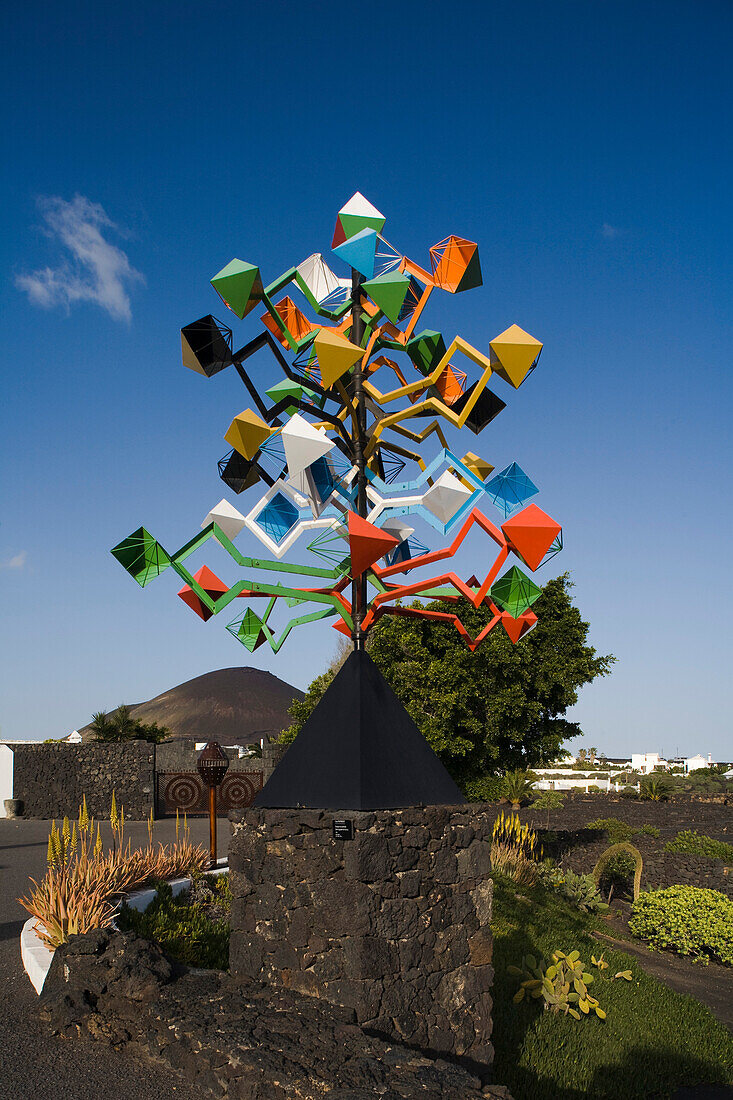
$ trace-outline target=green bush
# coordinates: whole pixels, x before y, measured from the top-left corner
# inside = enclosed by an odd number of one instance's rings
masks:
[[[229,876],[206,876],[193,884],[193,894],[204,900],[192,901],[192,891],[184,891],[174,898],[169,884],[163,883],[158,886],[155,897],[142,913],[123,903],[117,918],[119,929],[131,930],[158,943],[170,957],[188,965],[209,969],[228,970],[230,928],[227,917],[219,914],[227,911],[231,896],[228,892],[228,882],[216,882],[217,878],[226,880]]]
[[[636,861],[633,855],[627,850],[619,850],[608,859],[603,868],[601,875],[601,883],[603,888],[610,893],[611,887],[617,893],[621,890],[629,891],[632,883],[636,868]]]
[[[563,880],[557,884],[557,888],[563,897],[582,911],[597,913],[607,911],[609,907],[602,899],[596,883],[591,874],[576,874],[570,869],[565,869],[563,873]]]
[[[712,859],[719,859],[724,861],[728,864],[733,864],[733,845],[716,840],[693,830],[683,830],[671,841],[665,845],[665,850],[671,852],[682,852],[706,857]]]
[[[625,865],[618,862],[618,856],[623,855],[629,855],[634,863],[634,869],[632,889],[631,893],[634,900],[638,898],[640,891],[641,877],[643,869],[643,859],[638,849],[628,841],[623,841],[611,846],[601,855],[592,872],[595,883],[600,886],[606,867],[615,865],[617,872],[625,870]],[[629,882],[626,877],[624,883]]]
[[[497,776],[485,776],[478,779],[471,780],[465,783],[464,793],[468,802],[492,802],[499,801],[504,795],[504,778]]]
[[[668,801],[674,790],[674,784],[672,780],[664,775],[652,774],[643,779],[640,784],[640,796],[642,800],[655,801]]]
[[[660,838],[661,833],[659,828],[650,824],[645,824],[640,827],[639,832],[642,834],[655,838]]]
[[[638,799],[640,793],[633,786],[629,785],[623,787],[619,793],[620,797],[627,799]]]
[[[691,955],[705,962],[712,958],[733,966],[733,902],[720,892],[709,889],[679,885],[662,889],[642,892],[633,905],[629,928],[634,935],[644,939],[654,948],[668,948],[682,955]]]
[[[616,844],[625,841],[630,841],[636,831],[631,825],[617,818],[611,817],[607,818],[600,818],[590,822],[585,827],[592,830],[603,831],[607,834],[612,844]]]

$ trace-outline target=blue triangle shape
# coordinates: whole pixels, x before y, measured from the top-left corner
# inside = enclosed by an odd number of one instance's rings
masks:
[[[367,278],[372,278],[374,273],[377,238],[377,233],[372,229],[366,228],[333,249],[333,253]]]

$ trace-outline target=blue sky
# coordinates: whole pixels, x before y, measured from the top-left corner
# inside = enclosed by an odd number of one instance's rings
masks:
[[[172,549],[184,542],[226,491],[215,470],[230,419],[249,402],[229,371],[207,381],[180,366],[179,327],[218,306],[208,279],[235,255],[260,265],[267,280],[314,251],[328,252],[336,211],[358,188],[387,215],[386,237],[423,265],[430,246],[452,232],[479,242],[485,285],[467,295],[433,295],[425,323],[480,347],[514,321],[545,342],[541,365],[519,391],[500,388],[507,409],[470,447],[501,468],[516,459],[542,489],[537,503],[564,524],[566,549],[555,565],[571,571],[594,646],[619,658],[612,676],[585,689],[574,713],[592,744],[612,755],[633,749],[733,754],[729,698],[731,397],[729,49],[733,18],[727,2],[369,4],[359,12],[333,3],[251,5],[162,3],[19,5],[6,16],[5,100],[2,261],[5,326],[1,450],[0,587],[3,609],[0,733],[7,738],[61,736],[98,709],[140,700],[207,670],[251,662],[303,688],[324,667],[339,638],[325,623],[294,634],[276,658],[264,646],[250,657],[215,619],[204,625],[175,597],[176,581],[166,575],[142,593],[107,551],[141,523]],[[241,344],[259,329],[254,315],[236,329]],[[276,378],[264,360],[257,380],[268,385]]]

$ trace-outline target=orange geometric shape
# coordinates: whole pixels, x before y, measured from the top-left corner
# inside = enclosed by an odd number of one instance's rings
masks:
[[[537,569],[552,544],[561,532],[561,526],[541,509],[534,504],[530,504],[520,512],[502,524],[502,530],[511,547],[532,571]]]
[[[295,340],[299,340],[321,326],[312,324],[301,310],[288,296],[279,301],[274,307],[288,331]],[[264,313],[261,318],[264,325],[284,347],[289,348],[289,344],[275,320],[269,313]]]
[[[451,293],[455,293],[482,285],[482,281],[477,244],[455,236],[450,236],[430,249],[431,263],[435,285]]]
[[[340,632],[350,639],[352,636],[352,631],[347,624],[343,619],[339,619],[336,623],[332,624],[332,628]]]
[[[435,386],[446,405],[451,406],[463,395],[467,376],[465,372],[459,370],[451,365],[447,365],[442,372],[436,381]]]
[[[506,612],[502,612],[501,617],[501,622],[506,632],[513,644],[515,644],[536,625],[538,620],[536,615],[529,609],[517,618],[514,618]]]
[[[399,540],[385,531],[375,526],[351,511],[348,514],[348,531],[351,559],[351,576],[356,577],[360,575],[380,558],[399,544]]]
[[[216,600],[229,591],[227,585],[206,566],[202,566],[192,577],[212,600]],[[201,600],[197,594],[187,583],[178,593],[179,597],[189,606],[206,622],[213,613]]]

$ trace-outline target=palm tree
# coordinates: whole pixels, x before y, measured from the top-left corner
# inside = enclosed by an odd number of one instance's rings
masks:
[[[642,799],[653,801],[665,801],[669,799],[671,792],[672,786],[670,782],[665,776],[652,774],[645,779],[641,784],[640,792]]]
[[[138,724],[132,716],[129,705],[120,704],[110,715],[104,712],[96,712],[92,717],[91,726],[95,733],[98,740],[107,741],[122,741],[134,738],[138,729]]]
[[[504,796],[511,804],[513,810],[518,810],[522,802],[526,802],[531,795],[537,777],[532,772],[515,769],[504,776],[503,788]]]

